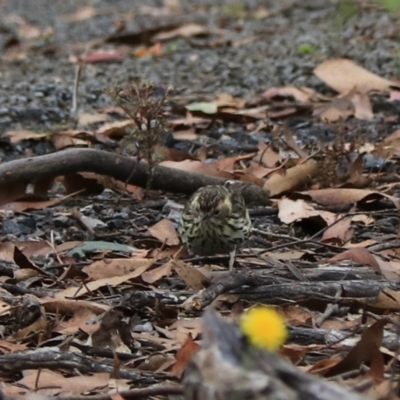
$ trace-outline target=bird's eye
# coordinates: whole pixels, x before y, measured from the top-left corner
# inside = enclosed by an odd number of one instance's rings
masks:
[[[226,217],[227,211],[224,207],[222,207],[217,209],[214,211],[214,215],[217,219],[218,218],[222,219]]]

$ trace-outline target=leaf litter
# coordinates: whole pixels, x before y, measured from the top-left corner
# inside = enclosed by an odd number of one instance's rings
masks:
[[[177,231],[177,220],[166,206],[168,199],[181,204],[186,200],[177,194],[155,191],[134,197],[135,185],[125,186],[122,179],[104,177],[85,170],[44,183],[39,181],[10,184],[1,200],[2,242],[0,246],[0,311],[2,392],[11,399],[26,395],[73,396],[103,394],[113,398],[124,397],[115,393],[164,383],[178,388],[184,369],[201,347],[201,312],[210,305],[231,321],[256,302],[276,306],[290,327],[291,337],[279,353],[301,369],[328,378],[341,379],[345,387],[360,385],[360,393],[376,398],[390,394],[389,376],[396,376],[400,275],[397,165],[399,128],[391,122],[399,112],[387,105],[396,102],[397,80],[384,78],[347,58],[330,57],[314,67],[313,73],[320,85],[260,85],[258,95],[247,97],[221,91],[172,95],[165,116],[170,135],[154,148],[158,165],[211,177],[234,179],[264,187],[270,192],[271,205],[250,208],[255,230],[246,245],[238,251],[234,274],[226,272],[227,256],[193,257],[183,251]],[[262,35],[238,36],[239,29],[216,29],[194,22],[167,23],[164,27],[129,29],[129,14],[115,23],[116,33],[103,38],[83,56],[69,58],[76,61],[83,60],[87,68],[125,62],[128,58],[162,60],[182,39],[191,50],[203,47],[216,50],[222,43],[249,45],[260,42]],[[100,108],[80,111],[75,126],[32,129],[24,126],[14,127],[3,134],[15,158],[41,154],[38,145],[56,152],[68,148],[105,148],[112,152],[127,151],[122,141],[136,126],[121,108]],[[50,31],[9,15],[5,22],[16,25],[20,48],[10,45],[5,62],[30,56]],[[99,18],[97,7],[83,6],[60,16],[65,23],[81,23]],[[183,13],[179,2],[159,9],[148,8],[146,13]],[[243,18],[247,11],[233,8],[223,10],[231,22]],[[273,13],[264,8],[258,18],[273,18]],[[184,55],[198,64],[198,53]],[[367,134],[371,125],[377,135]],[[295,125],[297,117],[305,126]],[[33,196],[28,185],[36,187]]]

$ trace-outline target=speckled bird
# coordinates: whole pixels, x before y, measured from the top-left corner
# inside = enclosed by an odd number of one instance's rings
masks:
[[[236,247],[245,241],[250,233],[252,225],[247,208],[242,195],[232,190],[228,187],[217,185],[203,187],[196,191],[188,201],[182,213],[180,222],[179,231],[182,241],[187,247],[190,253],[204,256],[209,255],[230,253],[229,269],[232,270],[234,261]]]

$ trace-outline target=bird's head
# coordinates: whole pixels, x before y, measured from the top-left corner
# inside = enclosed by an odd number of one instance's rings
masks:
[[[193,203],[195,212],[201,220],[201,221],[205,221],[211,218],[224,219],[231,213],[232,207],[229,194],[224,191],[221,192],[217,190],[205,190],[200,192],[197,200]]]

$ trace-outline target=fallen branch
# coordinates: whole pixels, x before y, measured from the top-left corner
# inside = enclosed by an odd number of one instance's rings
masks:
[[[90,172],[111,177],[124,182],[129,178],[129,183],[146,188],[149,176],[148,165],[143,162],[137,163],[135,159],[104,151],[92,149],[68,149],[62,151],[40,156],[11,161],[0,165],[0,190],[8,190],[10,185],[21,183],[27,184],[59,176],[74,174],[81,172]],[[151,189],[177,193],[190,194],[202,186],[209,185],[224,184],[224,179],[161,166],[156,166],[154,172],[154,176],[151,183]],[[255,184],[245,185],[243,193],[246,202],[265,206],[268,202],[268,192]]]
[[[266,274],[244,273],[239,272],[222,279],[213,282],[210,286],[188,298],[182,305],[188,311],[201,310],[208,306],[221,294],[228,293],[239,295],[241,299],[274,305],[315,301],[329,303],[337,303],[343,306],[361,305],[368,306],[368,300],[374,301],[382,290],[388,288],[394,290],[400,290],[400,283],[383,280],[372,279],[367,268],[364,274],[360,275],[365,279],[354,279],[354,274],[349,275],[348,280],[328,281],[321,281],[317,280],[313,282],[303,281],[288,282],[282,283],[282,278]],[[319,275],[313,276],[305,274],[308,279],[319,278]],[[338,291],[346,295],[336,298]],[[400,305],[397,305],[396,310],[400,309]],[[343,280],[343,272],[341,275]]]
[[[382,290],[387,288],[396,291],[400,290],[400,283],[396,282],[371,280],[367,281],[357,280],[349,280],[338,282],[299,282],[285,283],[277,285],[270,285],[260,286],[253,288],[239,288],[230,292],[239,295],[241,299],[255,301],[266,304],[280,305],[278,304],[319,301],[322,302],[337,302],[342,306],[351,306],[357,304],[361,307],[361,304],[368,305],[367,300],[373,301]],[[339,289],[346,295],[338,299],[335,296]],[[396,309],[400,310],[400,305],[397,305]]]
[[[151,387],[118,392],[118,394],[121,398],[126,400],[133,399],[142,399],[154,396],[164,396],[179,395],[183,394],[183,389],[181,385],[166,385],[164,386],[157,386]],[[79,396],[63,397],[63,400],[110,400],[113,398],[112,394],[106,394],[102,395],[84,396]]]
[[[99,362],[93,359],[77,353],[69,352],[61,352],[48,349],[44,350],[39,348],[38,350],[28,351],[21,353],[13,353],[0,355],[0,370],[7,372],[20,372],[23,370],[27,370],[44,368],[53,370],[56,369],[76,369],[83,373],[93,373],[106,372],[111,373],[115,370],[113,365]],[[144,384],[155,384],[159,380],[165,380],[166,374],[160,374],[132,371],[124,369],[119,369],[119,378],[123,379],[127,379]]]
[[[337,329],[328,329],[297,327],[293,326],[289,327],[290,335],[290,341],[299,345],[306,346],[319,344],[320,345],[325,345],[330,347],[350,337],[360,337],[362,331],[358,330],[357,335],[355,332]],[[398,347],[398,339],[396,333],[386,331],[382,342],[382,346],[392,351],[396,351]],[[348,348],[352,348],[350,344]]]

